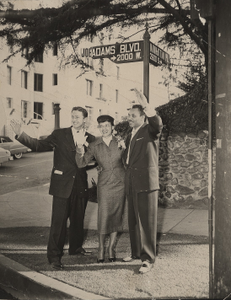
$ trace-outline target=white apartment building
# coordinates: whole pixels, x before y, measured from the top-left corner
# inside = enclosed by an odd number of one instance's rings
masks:
[[[12,118],[24,121],[23,127],[26,132],[35,137],[48,134],[53,131],[55,122],[54,117],[54,103],[59,103],[60,107],[60,127],[66,127],[70,126],[70,113],[73,106],[81,106],[86,108],[89,114],[88,120],[89,130],[95,134],[98,134],[96,120],[99,115],[104,114],[109,114],[114,117],[116,122],[120,121],[122,117],[127,115],[127,110],[131,105],[131,99],[129,97],[129,90],[134,87],[142,90],[143,62],[116,64],[108,59],[103,59],[103,63],[99,59],[85,58],[96,70],[90,70],[90,68],[84,70],[79,66],[64,65],[60,66],[60,58],[59,47],[55,46],[48,50],[40,54],[30,66],[26,66],[26,60],[19,54],[5,62],[1,62],[9,55],[8,48],[1,39],[0,66],[0,134],[13,137],[13,133],[9,124]],[[162,104],[156,96],[156,88],[150,84],[150,102],[155,106]],[[150,65],[150,79],[151,83],[156,78],[158,69]],[[103,75],[97,75],[95,71],[99,70],[100,66],[103,71]],[[91,45],[88,41],[84,47]],[[166,95],[167,99],[167,91],[164,91]]]
[[[127,110],[131,105],[132,100],[129,96],[129,90],[134,87],[142,90],[143,82],[143,62],[133,62],[117,64],[106,58],[102,60],[89,58],[85,57],[86,62],[93,66],[95,70],[87,69],[83,70],[80,65],[61,64],[61,60],[72,51],[73,54],[73,49],[66,50],[66,53],[62,53],[58,46],[54,45],[51,49],[47,50],[40,54],[30,66],[26,66],[26,60],[22,57],[20,53],[6,61],[3,60],[9,55],[9,50],[3,38],[0,41],[0,135],[14,136],[10,126],[10,121],[12,118],[23,121],[23,130],[35,138],[53,132],[55,122],[54,109],[54,103],[60,104],[60,127],[67,127],[71,125],[71,119],[70,115],[72,107],[77,106],[81,106],[86,108],[89,115],[88,119],[89,131],[95,134],[99,134],[96,121],[97,117],[102,114],[109,114],[114,117],[116,122],[120,121],[122,117],[127,115]],[[161,79],[162,74],[160,68],[150,65],[150,94],[149,101],[155,107],[163,104],[168,101],[168,90],[162,85],[157,84]],[[25,0],[15,2],[15,9],[21,9],[26,8],[33,9],[32,3],[36,6],[41,2],[42,5],[60,4],[60,0],[45,1],[31,1]],[[81,49],[93,47],[101,44],[96,36],[93,42],[85,39],[76,51],[81,57]],[[112,44],[119,41],[115,38],[113,41],[113,36],[107,36],[107,32],[105,32],[104,44]],[[142,40],[144,31],[134,37],[137,40]],[[101,70],[103,71],[101,75],[95,72]]]
[[[121,78],[120,67],[110,61],[104,62],[104,68],[106,69],[105,76],[96,75],[95,71],[86,70],[84,73],[80,66],[67,66],[60,69],[59,54],[59,48],[54,47],[46,52],[40,54],[31,66],[26,66],[26,60],[19,54],[6,62],[1,62],[0,69],[0,134],[12,137],[13,134],[9,125],[12,118],[24,121],[24,130],[33,136],[45,135],[54,129],[54,103],[59,103],[60,107],[60,127],[65,127],[70,126],[70,113],[73,106],[81,106],[86,108],[89,114],[88,120],[91,132],[95,130],[97,117],[102,114],[110,114],[118,121],[127,114],[127,109],[129,106],[129,101],[124,95],[129,86],[124,84]],[[1,40],[1,46],[0,59],[2,61],[8,56],[8,49]],[[97,66],[99,60],[95,61],[91,63]]]

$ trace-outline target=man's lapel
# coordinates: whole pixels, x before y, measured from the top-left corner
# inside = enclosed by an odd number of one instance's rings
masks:
[[[68,145],[70,145],[70,146],[73,150],[75,149],[75,145],[72,133],[71,127],[69,128],[67,128],[66,133],[65,133]]]
[[[140,130],[140,128],[133,137],[131,141],[130,147],[129,158],[129,163],[131,159],[131,155],[135,145],[136,141],[136,139]]]
[[[89,134],[86,130],[85,135],[87,137],[86,140],[88,144],[89,142],[90,144],[91,140],[89,136]]]
[[[89,144],[91,141],[89,137],[89,136],[88,132],[85,132],[85,136],[88,137],[86,139],[86,143],[84,145],[84,152],[86,152]]]

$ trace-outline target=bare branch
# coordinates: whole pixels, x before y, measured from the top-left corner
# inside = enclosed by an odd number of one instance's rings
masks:
[[[195,34],[193,32],[188,25],[188,23],[192,23],[191,22],[186,15],[184,18],[182,16],[178,11],[172,7],[164,0],[158,0],[159,3],[170,13],[175,17],[175,19],[179,21],[187,34],[191,37],[191,39],[195,41],[200,47],[203,53],[207,53],[207,49],[204,45],[200,38]]]

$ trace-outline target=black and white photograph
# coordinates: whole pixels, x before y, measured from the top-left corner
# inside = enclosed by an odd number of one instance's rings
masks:
[[[231,220],[231,126],[231,64],[231,1],[222,0],[0,0],[0,300],[48,300],[171,299],[231,299]]]

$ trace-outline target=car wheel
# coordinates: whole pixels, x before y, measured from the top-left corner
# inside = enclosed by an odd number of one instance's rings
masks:
[[[18,153],[13,155],[15,157],[13,158],[20,159],[22,157],[22,153]]]

